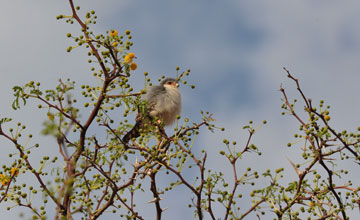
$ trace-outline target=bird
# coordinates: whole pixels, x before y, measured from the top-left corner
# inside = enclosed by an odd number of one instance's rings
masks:
[[[148,91],[145,95],[143,99],[147,104],[147,112],[144,114],[139,111],[136,117],[136,123],[132,129],[128,133],[124,135],[123,140],[122,138],[123,143],[128,143],[129,140],[140,136],[140,129],[145,128],[146,124],[152,121],[152,119],[156,118],[159,120],[159,124],[163,124],[164,126],[168,126],[174,123],[177,115],[180,115],[181,111],[181,95],[179,89],[179,83],[177,79],[171,78],[167,78],[162,80],[159,85],[150,87]]]

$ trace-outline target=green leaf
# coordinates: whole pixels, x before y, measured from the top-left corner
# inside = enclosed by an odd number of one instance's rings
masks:
[[[37,89],[34,89],[30,91],[30,94],[33,94],[38,96],[42,95],[42,92],[41,91]]]
[[[19,109],[20,108],[19,101],[20,97],[23,101],[24,105],[26,104],[26,99],[22,96],[24,92],[23,93],[23,88],[18,86],[14,86],[13,88],[15,99],[12,104],[12,108],[15,110]]]
[[[100,178],[96,178],[95,180],[90,183],[90,188],[91,190],[95,190],[101,187],[103,182]]]
[[[17,98],[13,101],[12,106],[13,109],[16,110],[20,108],[19,101],[19,97],[15,97]],[[26,101],[25,98],[22,98],[24,105],[26,105]]]
[[[46,92],[45,98],[48,99],[57,97],[56,96],[56,92],[53,90],[48,90],[44,91]]]
[[[15,92],[19,90],[21,91],[22,89],[23,91],[22,87],[18,86],[14,86],[13,89]]]
[[[9,122],[13,119],[10,118],[1,118],[0,121],[0,125],[4,123]]]
[[[55,136],[59,135],[58,128],[58,127],[55,123],[47,121],[45,121],[43,125],[46,127],[40,132],[44,135],[51,135]]]
[[[148,103],[145,101],[143,101],[139,103],[139,109],[140,113],[144,116],[147,116],[148,114]]]

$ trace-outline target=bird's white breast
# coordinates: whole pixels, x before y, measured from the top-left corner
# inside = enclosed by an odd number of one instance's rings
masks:
[[[164,125],[170,125],[176,120],[176,116],[180,114],[181,112],[181,96],[179,90],[176,88],[166,88],[166,93],[162,94],[157,101],[155,109],[153,110],[156,110],[150,114],[155,115],[164,121]]]

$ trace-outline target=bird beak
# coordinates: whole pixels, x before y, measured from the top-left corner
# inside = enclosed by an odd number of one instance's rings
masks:
[[[179,87],[179,83],[177,83],[175,84],[178,89]]]

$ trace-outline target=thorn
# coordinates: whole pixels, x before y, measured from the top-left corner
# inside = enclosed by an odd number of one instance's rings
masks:
[[[141,165],[140,164],[138,161],[137,156],[135,162],[136,163],[131,163],[130,161],[130,163],[135,169],[139,169],[137,168]]]
[[[275,211],[278,211],[279,210],[274,203],[273,199],[270,199],[271,204],[274,208]]]
[[[321,158],[324,160],[332,160],[333,161],[337,159],[326,157]]]
[[[322,149],[326,154],[327,152],[325,144],[322,143],[321,146],[322,144]]]
[[[151,201],[147,202],[147,204],[154,203],[159,201],[163,199],[161,198],[153,198]]]
[[[288,158],[287,158],[290,163],[295,170],[299,177],[304,174],[302,173],[304,172],[300,171],[300,169],[298,169],[294,163]]]

